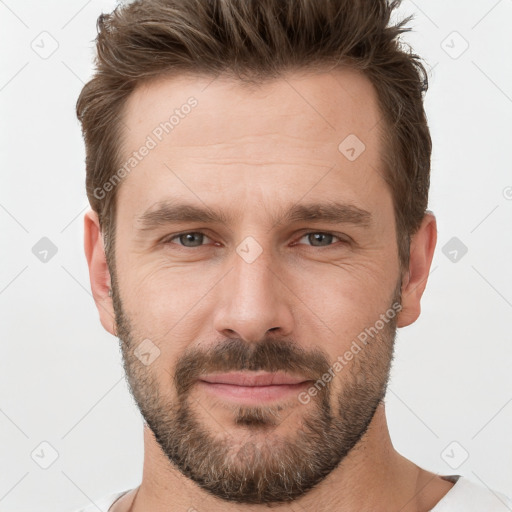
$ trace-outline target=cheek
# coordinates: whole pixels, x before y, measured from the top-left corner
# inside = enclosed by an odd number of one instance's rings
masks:
[[[293,260],[285,259],[278,261],[274,271],[282,277],[285,287],[276,284],[276,289],[269,288],[269,293],[279,293],[280,297],[294,313],[295,324],[292,336],[308,347],[320,347],[334,360],[343,353],[362,330],[371,325],[387,310],[395,283],[394,273],[382,263],[386,261],[380,249],[355,258],[351,256],[339,261],[315,261],[302,258]],[[126,252],[124,258],[118,260],[118,278],[124,309],[143,338],[158,341],[166,352],[165,360],[173,359],[189,345],[191,340],[198,339],[207,332],[211,337],[211,325],[221,298],[228,296],[222,278],[229,269],[229,264],[222,264],[223,261],[172,263],[161,254],[146,260]]]
[[[208,271],[193,265],[171,265],[166,261],[152,261],[142,265],[139,261],[130,261],[126,260],[124,269],[119,269],[120,290],[123,303],[123,307],[135,327],[144,333],[147,338],[159,340],[171,339],[181,345],[180,334],[188,329],[188,341],[194,334],[194,326],[201,326],[198,316],[200,314],[202,301],[207,298],[219,277],[214,269]]]
[[[302,269],[300,278],[289,276],[290,287],[297,295],[296,305],[297,331],[299,338],[311,347],[320,346],[328,355],[328,359],[333,362],[350,348],[351,344],[365,329],[375,325],[376,321],[390,308],[394,290],[397,283],[391,272],[385,275],[386,270],[377,265],[366,264],[337,267],[330,265],[319,268]]]
[[[288,273],[287,280],[290,286],[313,312],[336,325],[337,321],[344,323],[348,322],[357,324],[377,317],[389,307],[398,279],[398,272],[372,261],[348,262],[312,264],[303,266],[295,272]]]

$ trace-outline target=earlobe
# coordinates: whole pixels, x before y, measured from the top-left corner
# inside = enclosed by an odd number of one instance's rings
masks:
[[[427,212],[424,217],[419,229],[411,239],[409,268],[403,279],[402,288],[402,309],[398,317],[397,327],[403,327],[412,324],[419,317],[421,310],[421,298],[426,287],[437,239],[437,228],[435,216],[431,212]]]
[[[109,295],[111,280],[106,258],[102,236],[97,213],[90,209],[84,216],[84,248],[89,270],[90,284],[93,297],[100,316],[100,320],[104,328],[115,336],[115,317],[113,309],[112,300]]]

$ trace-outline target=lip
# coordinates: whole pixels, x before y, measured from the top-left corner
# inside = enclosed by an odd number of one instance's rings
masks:
[[[263,403],[292,398],[297,399],[298,394],[312,382],[300,377],[295,377],[282,373],[266,373],[260,374],[237,372],[223,374],[214,374],[201,377],[198,383],[202,389],[218,398],[232,402],[241,403],[247,405],[257,405]]]
[[[200,380],[210,383],[219,384],[227,384],[247,387],[266,386],[291,385],[298,384],[309,381],[301,377],[295,377],[281,372],[271,373],[266,372],[266,373],[255,374],[254,372],[249,373],[245,372],[229,372],[231,373],[217,374],[213,374],[201,377]]]

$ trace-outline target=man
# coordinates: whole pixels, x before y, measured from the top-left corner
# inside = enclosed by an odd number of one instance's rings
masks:
[[[85,248],[93,293],[103,327],[119,338],[129,386],[144,419],[145,460],[141,486],[110,496],[90,507],[118,512],[237,511],[368,511],[388,512],[512,510],[512,502],[457,475],[438,476],[419,467],[394,450],[387,428],[384,401],[397,329],[417,320],[436,243],[436,220],[427,209],[431,142],[422,102],[428,79],[418,57],[403,50],[397,40],[407,20],[395,26],[388,24],[398,2],[359,0],[138,0],[99,17],[97,72],[81,93],[76,107],[86,142],[87,190],[92,209],[85,216]]]

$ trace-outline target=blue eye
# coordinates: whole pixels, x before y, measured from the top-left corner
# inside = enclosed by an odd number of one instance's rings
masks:
[[[173,244],[183,246],[181,247],[194,248],[199,247],[212,240],[202,232],[187,232],[172,236],[162,241],[165,244]],[[331,233],[321,232],[310,232],[303,235],[296,243],[301,243],[303,239],[307,239],[307,244],[313,247],[327,247],[332,245],[338,241],[344,241],[341,238]]]
[[[198,232],[186,232],[188,233],[183,233],[179,235],[174,236],[165,241],[165,243],[174,243],[173,240],[178,239],[180,242],[176,245],[181,245],[185,247],[197,247],[202,246],[205,239],[210,239],[202,233]]]
[[[307,238],[311,245],[315,247],[323,247],[331,245],[333,241],[337,240],[341,240],[340,238],[334,235],[329,233],[319,232],[310,232],[303,235],[299,241],[303,239],[303,238]]]

